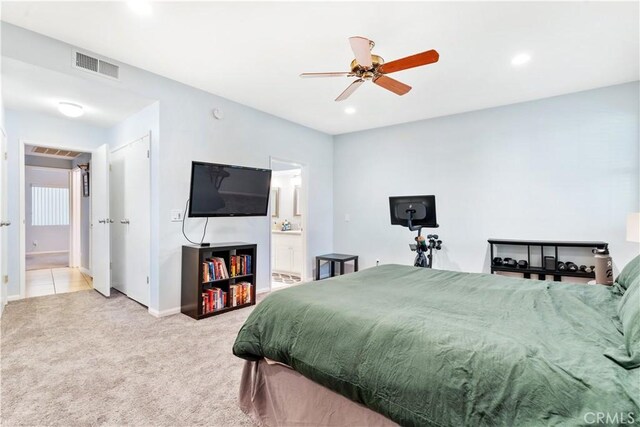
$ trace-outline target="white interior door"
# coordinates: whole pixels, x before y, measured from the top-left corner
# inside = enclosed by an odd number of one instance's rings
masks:
[[[111,224],[109,206],[109,145],[104,144],[92,152],[92,159],[90,165],[91,207],[91,257],[93,281],[93,287],[105,296],[110,296],[110,230]]]
[[[149,159],[150,137],[146,136],[138,140],[119,148],[111,154],[111,216],[115,221],[111,229],[112,255],[112,286],[125,294],[130,298],[146,306],[149,304],[150,236],[150,170]]]
[[[126,229],[126,251],[127,257],[126,270],[127,296],[148,307],[149,301],[150,242],[150,164],[149,160],[150,136],[146,136],[128,146],[125,164],[126,187],[125,196],[125,212],[124,223],[120,225]]]
[[[0,312],[1,314],[7,301],[7,289],[8,283],[5,282],[5,277],[7,270],[7,234],[5,230],[9,224],[7,216],[7,182],[6,178],[7,168],[5,153],[6,155],[6,137],[3,130],[0,129],[0,215],[0,241]]]
[[[110,158],[110,207],[111,217],[114,221],[111,231],[111,283],[112,287],[127,295],[125,275],[127,254],[126,247],[126,228],[120,222],[125,216],[125,194],[126,190],[125,181],[125,162],[127,146],[111,153]]]

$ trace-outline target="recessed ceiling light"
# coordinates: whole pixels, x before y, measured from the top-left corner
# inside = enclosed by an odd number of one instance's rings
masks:
[[[512,58],[511,63],[514,66],[519,66],[523,65],[527,63],[531,60],[531,56],[527,53],[521,53],[516,55]]]
[[[58,106],[58,110],[64,115],[68,117],[76,118],[82,116],[84,113],[83,107],[77,104],[66,102],[59,102]]]
[[[348,107],[343,111],[347,114],[351,114],[349,115],[356,113],[356,109],[353,107]]]
[[[137,14],[145,16],[151,15],[152,9],[151,2],[142,0],[132,0],[127,2],[130,9]]]

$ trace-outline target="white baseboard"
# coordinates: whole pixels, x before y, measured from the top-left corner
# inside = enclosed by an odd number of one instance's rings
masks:
[[[78,267],[79,271],[84,274],[88,276],[92,277],[91,272],[89,269],[82,267]]]
[[[165,317],[181,313],[181,307],[176,307],[169,309],[160,311],[150,308],[148,308],[148,313],[157,318]]]
[[[18,300],[22,299],[19,294],[15,294],[17,295],[13,295],[7,296],[7,301],[9,302]]]
[[[26,255],[37,255],[56,254],[69,253],[69,251],[67,250],[64,250],[60,251],[43,251],[35,252],[37,251],[30,252],[26,252]]]

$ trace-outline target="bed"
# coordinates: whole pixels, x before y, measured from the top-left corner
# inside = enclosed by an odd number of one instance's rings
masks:
[[[384,265],[359,272],[274,292],[256,307],[240,330],[233,348],[234,355],[247,360],[241,396],[244,410],[248,412],[257,391],[269,389],[263,383],[284,376],[268,367],[274,363],[318,387],[325,388],[354,404],[383,416],[391,423],[403,425],[526,425],[585,424],[599,413],[637,419],[640,415],[640,369],[627,369],[615,360],[615,349],[625,348],[625,341],[618,313],[621,292],[611,287],[580,285],[427,269],[395,265]],[[271,401],[281,412],[286,413],[287,401]],[[306,425],[331,424],[308,418]],[[257,420],[262,424],[287,424],[271,420]],[[282,389],[296,390],[290,380]]]

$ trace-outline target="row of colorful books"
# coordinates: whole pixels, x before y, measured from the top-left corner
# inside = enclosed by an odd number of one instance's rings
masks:
[[[251,273],[251,255],[234,255],[236,256],[231,256],[230,260],[230,264],[231,276],[237,276],[246,275]]]
[[[230,265],[231,275],[229,272],[223,258],[218,257],[208,258],[202,265],[203,283],[210,282],[216,280],[220,280],[227,279],[231,277],[247,275],[251,273],[251,256],[247,255],[235,255],[230,257]]]
[[[210,282],[214,280],[218,280],[225,279],[229,278],[229,274],[225,263],[223,258],[216,257],[210,258],[203,262],[202,269],[203,267],[203,282]]]
[[[245,304],[251,303],[251,292],[252,284],[248,282],[241,282],[229,286],[229,306],[232,307]]]
[[[223,308],[227,306],[227,292],[225,292],[221,289],[217,288],[208,289],[202,293],[202,313],[206,314],[219,309]]]
[[[252,284],[248,282],[242,282],[230,285],[228,293],[219,288],[211,288],[202,293],[202,313],[207,314],[213,311],[228,307],[233,307],[250,303],[252,302],[251,295]]]

